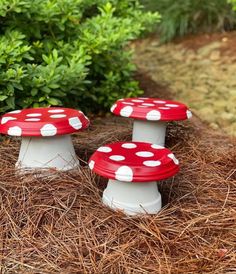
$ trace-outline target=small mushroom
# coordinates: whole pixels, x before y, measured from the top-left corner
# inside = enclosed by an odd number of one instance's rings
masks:
[[[171,101],[163,100],[155,98],[127,98],[118,100],[111,108],[111,112],[119,116],[134,118],[132,141],[140,141],[158,144],[164,147],[165,143],[165,139],[167,122],[170,121],[184,120],[192,117],[191,111],[183,104],[175,101]]]
[[[121,209],[128,215],[133,215],[142,213],[155,214],[161,209],[161,195],[158,190],[156,181],[162,180],[170,177],[176,174],[179,170],[179,162],[171,151],[159,145],[140,142],[132,142],[128,143],[124,142],[117,142],[100,147],[91,157],[89,161],[89,167],[96,173],[104,177],[109,179],[107,187],[103,194],[103,203],[113,209]]]
[[[68,108],[53,107],[49,108],[35,108],[12,111],[3,115],[0,120],[0,133],[15,136],[22,136],[22,140],[18,160],[16,164],[17,168],[27,169],[44,168],[54,168],[58,170],[68,170],[78,166],[79,162],[75,153],[70,134],[86,128],[89,126],[89,119],[80,111]]]

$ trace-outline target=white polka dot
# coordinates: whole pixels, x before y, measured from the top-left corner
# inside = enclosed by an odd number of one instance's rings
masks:
[[[8,113],[16,114],[21,113],[21,110],[15,110]]]
[[[141,103],[145,101],[138,99],[137,99],[133,99],[132,102],[134,102]]]
[[[145,97],[139,97],[139,99],[146,100],[151,98]]]
[[[31,113],[26,115],[28,117],[38,117],[43,115],[40,113]]]
[[[113,155],[109,157],[111,160],[117,161],[121,161],[125,159],[125,157],[120,155]]]
[[[136,144],[130,143],[126,143],[122,144],[122,147],[124,148],[133,149],[131,148],[135,148],[138,146]]]
[[[122,98],[117,101],[124,101],[124,98]]]
[[[89,167],[92,171],[93,170],[95,163],[92,159],[89,163]]]
[[[146,106],[155,106],[155,104],[149,103],[144,103],[141,105]]]
[[[120,112],[120,115],[124,117],[128,117],[132,114],[133,110],[134,109],[130,106],[125,106],[127,107],[122,108]]]
[[[133,172],[131,168],[127,166],[121,166],[115,173],[115,179],[120,180],[118,181],[122,181],[131,182],[133,179]]]
[[[159,100],[154,100],[153,102],[157,104],[165,104],[166,102],[167,101]]]
[[[179,107],[179,105],[175,104],[167,104],[164,106],[171,107]]]
[[[146,116],[147,120],[156,121],[156,120],[160,120],[161,118],[161,114],[160,112],[156,110],[151,110],[153,111],[148,112]]]
[[[189,110],[187,110],[186,114],[188,119],[190,119],[192,116],[192,112]]]
[[[158,107],[158,109],[167,110],[171,109],[169,108],[171,107]]]
[[[33,121],[37,122],[35,121],[40,121],[40,118],[28,118],[24,120],[26,121],[30,121],[35,122]]]
[[[160,145],[154,144],[153,144],[150,146],[154,149],[164,149],[164,147]]]
[[[110,109],[111,112],[115,111],[114,110],[117,106],[117,104],[116,104],[112,105],[112,107]]]
[[[47,124],[43,126],[40,130],[42,136],[52,136],[56,135],[57,131],[57,129],[54,125],[50,124]]]
[[[172,152],[171,154],[168,154],[168,157],[173,160],[176,165],[179,165],[179,161]]]
[[[60,109],[51,109],[47,111],[50,113],[61,113],[65,111],[66,110]]]
[[[123,102],[123,104],[128,105],[134,105],[134,103],[130,102]]]
[[[113,150],[109,147],[105,146],[102,146],[98,148],[97,151],[102,152],[108,153],[112,151]]]
[[[160,166],[161,164],[161,162],[157,160],[158,161],[153,161],[155,160],[151,161],[144,161],[143,163],[145,166],[152,167]]]
[[[50,115],[51,118],[63,118],[67,116],[64,114],[53,114],[55,115]]]
[[[16,126],[12,127],[11,126],[8,130],[8,134],[14,136],[21,136],[22,132],[22,129],[20,127]]]
[[[75,129],[77,130],[82,128],[82,124],[79,118],[77,117],[73,117],[68,119],[70,126],[71,126]]]
[[[1,122],[1,124],[4,124],[11,120],[15,120],[18,118],[14,117],[2,117]]]
[[[139,151],[141,152],[137,152],[136,155],[140,157],[151,157],[155,155],[151,152],[147,151]]]

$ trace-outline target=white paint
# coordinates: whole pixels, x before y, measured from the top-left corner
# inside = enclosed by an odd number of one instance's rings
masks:
[[[140,103],[145,102],[141,99],[133,99],[132,102],[135,102]]]
[[[89,167],[92,171],[94,168],[95,162],[92,160],[89,162]]]
[[[179,165],[179,161],[175,156],[175,155],[171,153],[172,154],[168,154],[168,157],[173,160],[176,165]]]
[[[54,125],[50,124],[45,124],[40,130],[42,136],[46,137],[47,136],[52,136],[56,135],[57,131],[57,129]]]
[[[144,103],[141,105],[146,106],[155,106],[155,104],[149,103]]]
[[[148,112],[146,116],[146,119],[150,121],[157,121],[161,119],[161,114],[160,112],[156,110],[151,110],[153,111]]]
[[[188,119],[192,118],[192,112],[189,110],[187,110],[186,114]]]
[[[137,147],[137,145],[132,143],[125,143],[121,145],[121,147],[129,149],[132,149]]]
[[[29,118],[25,119],[25,121],[35,122],[40,121],[40,118]]]
[[[116,104],[112,105],[112,107],[110,109],[111,112],[113,112],[117,106],[117,104]]]
[[[102,146],[98,148],[97,151],[102,152],[108,153],[112,151],[113,150],[109,147],[105,146]]]
[[[140,157],[151,157],[155,155],[151,152],[147,151],[139,151],[141,152],[137,152],[136,155]]]
[[[156,167],[161,165],[161,162],[157,160],[157,161],[152,160],[154,161],[151,160],[149,161],[144,161],[143,164],[148,167]]]
[[[150,146],[154,149],[164,149],[164,146],[159,145],[155,144],[153,144]]]
[[[119,167],[117,171],[115,173],[115,178],[120,181],[131,182],[133,179],[133,172],[131,168],[127,166],[122,166],[120,167]]]
[[[179,107],[179,105],[175,104],[167,104],[164,106],[171,107]]]
[[[137,120],[138,119],[134,120],[133,128],[132,141],[142,142],[146,142],[163,146],[165,145],[165,141],[166,127],[167,126],[166,122],[160,121],[153,121]]]
[[[167,102],[163,100],[154,100],[153,102],[157,104],[165,104]]]
[[[130,106],[125,106],[127,107],[123,107],[120,112],[120,115],[124,117],[128,117],[132,114],[133,110],[134,109]]]
[[[21,110],[15,110],[8,113],[17,114],[21,113]]]
[[[51,113],[61,113],[66,111],[62,109],[61,109],[49,109],[48,112]]]
[[[43,115],[40,113],[29,113],[31,114],[26,114],[27,117],[39,117]]]
[[[2,116],[1,123],[2,124],[4,124],[8,122],[9,121],[16,120],[17,118],[16,117],[12,117],[8,116],[9,117],[4,116],[3,118]]]
[[[48,138],[38,137],[22,137],[22,141],[18,160],[15,166],[20,169],[27,169],[25,170],[51,168],[59,170],[69,170],[79,166],[79,162],[76,156],[70,135],[62,135],[64,136],[46,137]]]
[[[13,136],[21,136],[22,134],[22,129],[20,127],[16,126],[12,127],[11,126],[8,130],[8,135]]]
[[[158,190],[156,182],[148,182],[143,183],[119,181],[113,180],[109,180],[106,188],[103,194],[103,203],[109,207],[115,210],[122,210],[125,214],[129,215],[146,214],[154,214],[158,213],[162,206],[161,195]]]
[[[125,157],[121,155],[113,155],[109,157],[111,160],[116,161],[120,161],[125,160]]]
[[[50,115],[50,118],[63,118],[67,116],[64,114],[53,114],[55,115]]]
[[[81,129],[82,128],[82,124],[79,118],[77,117],[73,117],[68,119],[69,121],[70,126],[77,130]]]

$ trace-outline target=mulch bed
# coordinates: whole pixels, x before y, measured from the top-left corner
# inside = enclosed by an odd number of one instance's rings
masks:
[[[81,168],[72,172],[56,173],[52,170],[51,178],[16,174],[14,168],[19,147],[19,140],[3,138],[0,147],[0,247],[1,273],[117,273],[133,273],[137,274],[152,273],[236,273],[236,255],[235,251],[236,241],[236,140],[211,130],[195,116],[191,121],[169,125],[166,147],[171,148],[181,162],[181,171],[176,177],[160,183],[160,190],[163,196],[164,206],[159,214],[146,216],[132,217],[125,216],[122,212],[113,212],[101,203],[102,192],[106,185],[106,180],[92,174],[85,163],[97,147],[108,142],[119,140],[129,140],[131,127],[130,119],[111,117],[94,119],[90,129],[74,136],[76,152],[81,160]],[[156,85],[149,78],[140,76],[148,94],[159,96],[171,96],[168,91]]]

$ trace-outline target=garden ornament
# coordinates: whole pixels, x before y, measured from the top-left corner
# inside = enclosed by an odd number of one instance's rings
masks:
[[[22,140],[18,160],[16,164],[17,168],[27,169],[46,168],[54,168],[58,170],[68,170],[76,167],[80,164],[75,153],[70,134],[86,128],[89,126],[89,119],[80,111],[67,108],[53,107],[48,108],[35,108],[12,111],[3,115],[0,120],[0,133],[12,136],[22,136]]]
[[[176,174],[179,170],[179,162],[171,151],[159,145],[140,142],[115,142],[117,143],[108,144],[97,149],[95,153],[91,157],[89,161],[89,167],[96,173],[104,177],[109,179],[107,187],[103,193],[103,203],[113,209],[119,209],[124,211],[128,215],[132,215],[144,213],[153,214],[157,213],[162,207],[161,195],[158,190],[157,181],[168,178]]]
[[[121,99],[116,102],[111,108],[111,112],[119,116],[134,118],[132,141],[137,141],[153,143],[163,146],[165,145],[165,139],[167,122],[170,121],[184,120],[192,117],[191,111],[183,104],[175,101],[171,101],[163,100],[155,98],[141,98],[131,98]]]

